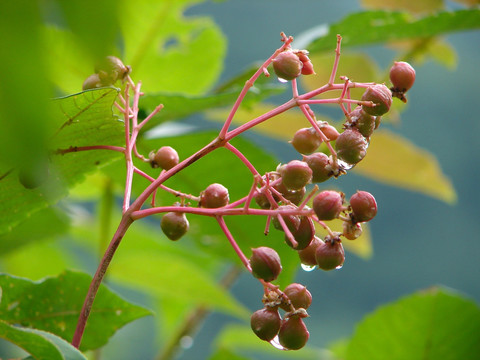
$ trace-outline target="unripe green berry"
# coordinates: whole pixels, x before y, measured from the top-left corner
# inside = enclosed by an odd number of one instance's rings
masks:
[[[312,300],[312,296],[305,286],[297,283],[292,283],[285,288],[284,293],[289,299],[294,308],[297,309],[301,308],[306,309],[311,305]],[[290,311],[287,308],[286,311]]]
[[[276,56],[273,60],[273,67],[276,74],[279,78],[286,80],[292,80],[300,75],[302,70],[303,64],[296,54],[291,51],[287,50],[282,52]]]
[[[163,146],[157,151],[151,160],[151,164],[153,168],[159,167],[165,170],[169,170],[175,166],[179,163],[179,156],[176,150],[169,146]]]
[[[283,321],[278,334],[280,344],[287,349],[292,350],[296,350],[300,349],[305,346],[309,338],[309,333],[301,317],[295,316],[290,316],[287,320]]]
[[[321,145],[322,141],[316,132],[314,128],[302,128],[295,133],[291,142],[293,146],[299,153],[307,155],[312,153],[317,150],[320,145]]]
[[[189,223],[186,217],[185,213],[173,212],[168,212],[162,216],[161,223],[160,222],[161,228],[164,233],[169,239],[174,241],[179,239],[188,231],[189,227]]]
[[[345,258],[344,250],[340,239],[336,236],[326,236],[324,243],[319,246],[316,251],[315,256],[318,267],[326,271],[337,269],[343,266]]]
[[[84,90],[92,89],[97,88],[104,86],[102,83],[98,74],[93,74],[88,77],[87,77],[83,83],[82,88]]]
[[[416,73],[413,67],[409,63],[400,61],[401,62],[394,62],[394,64],[391,68],[389,73],[390,79],[393,85],[394,91],[401,92],[405,92],[410,89],[413,85],[415,81]]]
[[[266,308],[261,309],[252,314],[251,319],[251,327],[254,333],[261,339],[267,341],[271,341],[277,334],[280,328],[281,324],[281,319],[277,309],[273,308],[266,307]]]
[[[249,261],[252,271],[252,275],[267,282],[270,282],[276,279],[280,273],[282,269],[280,258],[278,254],[274,249],[267,247],[261,247],[252,249],[252,255]]]
[[[282,182],[287,189],[293,190],[297,190],[301,189],[311,181],[312,175],[312,171],[306,163],[302,161],[298,160],[293,160],[286,164],[281,166],[278,170],[282,178]]]
[[[123,80],[127,76],[130,71],[130,68],[124,65],[122,61],[118,58],[114,56],[107,56],[95,67],[95,71],[98,75],[104,85],[112,85],[118,80]]]
[[[376,84],[367,88],[362,96],[361,101],[372,101],[374,104],[374,106],[364,106],[363,108],[366,113],[376,116],[380,116],[388,112],[391,106],[392,102],[392,94],[390,90],[383,84]]]
[[[336,141],[335,146],[337,153],[337,157],[349,164],[355,164],[362,160],[365,157],[367,149],[367,142],[363,135],[355,129],[346,129],[338,138]]]
[[[313,203],[313,208],[316,215],[319,220],[333,220],[339,216],[343,209],[344,194],[339,192],[335,191],[326,190],[321,192],[314,198]]]
[[[304,157],[304,161],[309,167],[312,171],[312,178],[311,183],[320,183],[325,181],[329,179],[333,174],[330,163],[329,158],[327,155],[321,152],[317,152],[310,155]]]
[[[301,263],[308,266],[316,266],[317,264],[316,257],[315,259],[315,254],[317,249],[323,242],[321,239],[316,236],[314,236],[314,238],[311,242],[305,249],[298,251],[298,253]]]
[[[355,222],[365,222],[369,221],[374,218],[377,213],[377,204],[375,199],[373,195],[368,192],[364,191],[358,191],[352,195],[349,202],[352,209],[353,215],[352,217]]]
[[[222,207],[228,204],[229,200],[229,196],[228,189],[222,185],[217,183],[215,183],[210,185],[201,193],[200,198],[200,206],[206,208],[217,208]]]

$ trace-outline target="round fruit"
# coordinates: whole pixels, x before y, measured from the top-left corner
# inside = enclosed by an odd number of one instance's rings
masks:
[[[93,74],[88,77],[87,77],[83,83],[82,88],[84,90],[99,88],[103,86],[100,77],[97,75],[99,74]]]
[[[249,260],[252,271],[253,276],[257,278],[262,279],[267,282],[270,282],[276,279],[280,273],[282,269],[280,258],[278,254],[274,249],[267,247],[261,247],[252,249],[252,255]]]
[[[279,331],[278,335],[280,344],[287,349],[292,350],[296,350],[300,349],[305,346],[309,338],[309,333],[303,321],[300,317],[296,316],[292,316],[285,320],[282,324]]]
[[[281,166],[278,170],[282,178],[282,182],[287,189],[294,190],[300,190],[311,181],[312,175],[312,171],[308,165],[304,162],[299,160],[293,160],[286,164]]]
[[[317,122],[322,132],[329,140],[333,141],[337,139],[339,135],[339,133],[336,128],[329,124],[328,122],[324,121],[321,121]]]
[[[160,225],[163,232],[169,239],[174,241],[179,239],[188,231],[189,227],[189,223],[186,217],[185,213],[173,212],[169,212],[162,216]]]
[[[291,231],[292,234],[297,243],[295,250],[300,250],[304,249],[309,246],[314,237],[315,233],[315,228],[313,222],[309,217],[305,216],[301,216],[299,225],[298,225],[297,229]],[[285,236],[285,240],[288,245],[293,247],[286,234]]]
[[[200,206],[206,208],[217,208],[222,207],[228,204],[229,200],[229,196],[228,189],[222,185],[217,183],[215,183],[210,185],[201,193],[200,198]]]
[[[317,264],[316,260],[315,255],[317,249],[323,242],[321,239],[316,236],[315,235],[313,239],[311,242],[305,249],[298,251],[298,253],[301,263],[308,266],[316,266]]]
[[[277,309],[275,308],[268,308],[268,307],[259,310],[252,314],[251,319],[251,327],[254,333],[261,339],[267,341],[271,341],[277,334],[280,328],[281,324],[281,319]]]
[[[394,64],[390,70],[390,79],[393,85],[394,91],[403,92],[403,93],[410,89],[413,85],[415,81],[416,73],[413,67],[409,63],[405,62],[394,62]]]
[[[346,129],[338,138],[336,141],[335,146],[337,153],[337,157],[349,164],[355,164],[362,160],[365,157],[367,149],[367,142],[363,135],[355,129]]]
[[[288,229],[292,232],[296,231],[299,227],[301,222],[300,216],[294,215],[282,215],[282,218],[287,226]],[[275,216],[272,220],[274,226],[277,230],[284,231],[284,230],[277,216]],[[281,205],[283,206],[279,206],[277,210],[290,210],[295,209],[295,207],[291,205]]]
[[[302,128],[295,133],[291,142],[293,146],[299,153],[307,155],[313,153],[321,145],[322,141],[316,132],[314,128]]]
[[[333,174],[329,161],[329,157],[325,154],[321,152],[317,152],[310,155],[304,157],[304,161],[309,167],[312,171],[312,176],[311,183],[320,183],[325,181],[329,179]]]
[[[356,223],[351,220],[349,220],[343,222],[343,233],[342,233],[344,237],[350,240],[354,240],[361,236],[361,235],[363,231],[360,223]]]
[[[338,217],[343,209],[343,205],[344,197],[343,193],[335,191],[326,190],[321,192],[314,198],[313,203],[313,208],[316,215],[319,220],[332,220]]]
[[[302,70],[303,64],[297,55],[291,51],[284,51],[279,54],[273,59],[273,67],[276,74],[279,78],[286,80],[290,80],[294,79],[300,75]]]
[[[118,80],[123,80],[128,73],[130,72],[130,68],[124,65],[122,61],[118,58],[114,56],[107,56],[95,67],[95,71],[99,76],[101,80],[104,85],[112,85]]]
[[[327,235],[323,244],[318,247],[315,254],[316,261],[318,266],[322,269],[327,271],[339,268],[343,265],[345,259],[344,250],[340,239],[336,236],[332,237]]]
[[[377,204],[375,199],[373,195],[368,192],[364,191],[358,191],[350,197],[350,205],[352,209],[354,222],[365,222],[369,221],[374,218],[377,213]]]
[[[163,146],[156,152],[151,163],[152,167],[159,167],[165,170],[169,170],[175,166],[179,163],[179,156],[176,150],[169,146]]]
[[[380,116],[388,112],[392,103],[392,94],[390,90],[386,86],[382,84],[376,84],[368,87],[362,96],[361,101],[372,101],[374,104],[374,106],[364,106],[364,111],[371,115]]]
[[[376,125],[376,118],[373,116],[368,114],[363,110],[362,106],[358,106],[349,114],[351,121],[350,126],[356,129],[365,137],[370,137],[373,133],[375,129]]]
[[[311,305],[312,300],[312,296],[305,286],[297,283],[292,283],[285,288],[284,293],[289,299],[294,308],[297,309],[301,308],[306,309]],[[285,310],[289,312],[289,309]]]

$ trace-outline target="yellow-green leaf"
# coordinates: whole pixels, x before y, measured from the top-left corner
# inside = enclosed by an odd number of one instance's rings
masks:
[[[354,169],[357,173],[381,182],[407,189],[420,192],[439,199],[451,204],[455,202],[457,198],[455,190],[450,180],[443,173],[437,160],[434,156],[425,150],[416,146],[408,140],[396,134],[385,130],[382,130],[375,133],[370,144],[367,155]]]
[[[431,12],[444,8],[443,0],[405,0],[401,1],[395,0],[362,0],[363,7],[371,9],[398,10],[406,10],[410,12],[416,13]]]

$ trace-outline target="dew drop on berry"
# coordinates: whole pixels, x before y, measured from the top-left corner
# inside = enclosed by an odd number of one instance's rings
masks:
[[[287,83],[288,81],[288,80],[278,77],[278,81],[282,83]]]
[[[342,169],[347,171],[351,169],[356,165],[354,164],[350,164],[340,159],[337,159],[337,161],[339,165]]]
[[[289,350],[280,344],[278,335],[276,335],[270,342],[271,345],[276,348],[280,350],[285,350],[283,351]]]
[[[310,272],[316,269],[317,267],[318,266],[313,266],[301,263],[301,266],[302,270],[307,271],[305,272]]]
[[[343,266],[343,264],[339,265],[334,269],[341,269]]]

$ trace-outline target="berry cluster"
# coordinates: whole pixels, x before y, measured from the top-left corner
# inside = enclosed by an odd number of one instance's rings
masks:
[[[247,258],[226,224],[224,217],[240,215],[261,215],[266,217],[266,234],[271,224],[282,233],[285,243],[297,252],[301,263],[327,271],[342,268],[345,258],[342,239],[355,240],[362,234],[362,224],[373,219],[378,211],[374,196],[366,191],[358,191],[347,200],[344,193],[332,190],[319,191],[318,184],[345,174],[366,156],[368,145],[384,114],[388,112],[392,104],[392,95],[404,101],[405,92],[413,85],[415,71],[406,63],[395,63],[390,72],[392,90],[383,84],[351,82],[347,77],[340,77],[342,83],[335,83],[342,37],[338,36],[334,66],[328,84],[308,93],[299,95],[296,80],[299,76],[315,74],[307,51],[291,49],[292,38],[282,34],[283,44],[257,71],[246,84],[218,135],[213,141],[188,158],[181,160],[173,147],[164,146],[144,157],[136,150],[136,139],[143,125],[162,109],[161,104],[142,121],[138,122],[138,100],[141,94],[140,85],[133,82],[129,76],[130,68],[110,56],[107,63],[86,80],[84,88],[110,85],[119,79],[126,82],[124,95],[116,106],[124,115],[126,138],[126,147],[121,149],[104,146],[93,146],[80,150],[105,149],[120,151],[126,154],[127,174],[122,220],[92,283],[82,314],[88,314],[91,303],[115,250],[131,223],[139,219],[155,214],[162,214],[160,227],[168,239],[176,241],[189,231],[188,215],[214,217],[245,268],[264,286],[263,307],[251,316],[251,328],[258,337],[283,349],[298,350],[306,344],[309,334],[303,320],[312,301],[311,293],[301,284],[291,284],[282,291],[273,283],[282,271],[281,258],[274,249],[264,246],[252,249],[251,257]],[[230,140],[257,125],[295,107],[299,107],[310,126],[298,129],[290,142],[302,157],[280,165],[274,170],[261,175],[247,158],[231,144]],[[166,187],[164,182],[188,166],[220,147],[224,147],[238,157],[252,173],[254,184],[244,197],[231,201],[228,190],[223,184],[213,183],[196,196]],[[237,128],[230,129],[233,117],[249,89],[262,73],[269,77],[268,67],[271,63],[278,78],[291,83],[293,95],[291,100]],[[337,103],[345,113],[345,123],[340,131],[327,122],[317,120],[310,104]],[[134,202],[130,202],[132,177],[134,172],[152,182]],[[155,206],[155,193],[161,189],[181,199],[170,206]],[[135,156],[153,167],[163,169],[155,179],[136,167],[132,160]],[[73,343],[78,346],[87,319],[80,317]],[[332,231],[326,222],[339,218],[343,224],[342,232]],[[350,98],[350,88],[365,88],[362,98],[358,100]],[[316,96],[330,91],[340,92],[340,97],[319,100]],[[326,229],[327,235],[322,239],[316,235],[316,226]],[[132,107],[129,102],[129,90],[134,92]],[[151,207],[147,208],[143,206],[151,196]],[[285,312],[282,319],[279,309]],[[311,190],[306,188],[315,183]]]

